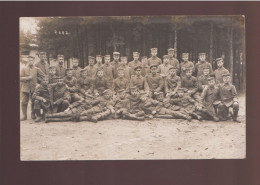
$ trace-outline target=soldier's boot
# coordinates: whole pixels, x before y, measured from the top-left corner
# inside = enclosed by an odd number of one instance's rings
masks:
[[[90,120],[92,122],[97,123],[100,118],[101,120],[101,115],[99,114],[92,116]]]
[[[36,118],[35,113],[32,109],[31,114],[31,119],[35,120]]]
[[[125,118],[131,120],[135,120],[144,121],[144,116],[140,117],[137,116],[133,114],[127,114],[126,113]]]
[[[202,120],[202,117],[196,113],[192,112],[194,113],[191,113],[191,115],[200,121]]]
[[[173,111],[172,114],[173,117],[176,118],[181,119],[185,119],[189,121],[193,120],[192,119],[190,116],[182,113],[181,112]]]
[[[35,111],[36,117],[35,122],[40,122],[42,118],[42,116],[40,112],[40,109],[36,109]]]
[[[220,119],[216,116],[212,116],[215,122],[218,122]]]
[[[86,116],[80,116],[78,121],[91,121],[92,117],[93,116],[90,115]]]
[[[51,118],[45,117],[45,123],[52,122],[62,122],[69,121],[73,121],[73,118],[71,117],[57,118]]]
[[[19,120],[22,121],[27,120],[27,104],[22,104],[21,106],[22,110],[22,114],[23,114],[21,119]]]
[[[238,110],[233,110],[233,116],[232,114],[233,121],[240,123],[241,122],[237,119],[238,115]]]
[[[225,110],[225,106],[222,104],[218,105],[218,109],[217,107],[218,112],[217,116],[218,116],[220,121],[226,121],[227,119],[225,116],[225,112],[224,114]]]

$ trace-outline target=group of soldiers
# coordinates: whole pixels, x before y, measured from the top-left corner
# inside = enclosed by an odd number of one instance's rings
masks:
[[[120,52],[113,52],[113,62],[109,54],[104,56],[98,55],[95,57],[89,55],[88,60],[89,65],[82,69],[79,66],[79,59],[73,58],[72,62],[72,68],[64,68],[64,55],[57,55],[58,64],[55,66],[48,66],[46,52],[39,52],[40,61],[34,65],[34,57],[28,55],[28,65],[20,72],[21,90],[21,100],[22,116],[21,120],[27,120],[27,109],[29,100],[31,100],[31,118],[38,122],[42,120],[46,122],[59,121],[88,121],[95,122],[106,119],[119,119],[142,120],[155,118],[178,119],[185,119],[191,121],[191,119],[211,119],[217,121],[223,121],[231,118],[238,123],[238,115],[239,105],[235,86],[231,82],[231,76],[228,70],[223,67],[224,62],[222,58],[216,59],[217,69],[213,71],[210,63],[206,61],[206,53],[199,53],[199,61],[195,65],[189,60],[189,53],[182,53],[182,62],[180,63],[174,56],[174,49],[168,49],[168,54],[163,56],[163,60],[157,57],[157,48],[151,48],[151,57],[144,56],[139,60],[140,56],[140,52],[133,52],[133,61],[128,62],[127,56],[120,56]]]

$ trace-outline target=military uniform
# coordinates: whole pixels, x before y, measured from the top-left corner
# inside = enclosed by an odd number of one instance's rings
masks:
[[[136,86],[139,92],[142,92],[143,91],[147,93],[148,95],[149,93],[149,88],[146,78],[140,75],[140,76],[135,75],[131,77],[130,84],[130,88]],[[142,68],[139,66],[138,65],[135,69],[135,70],[140,69]]]
[[[174,49],[173,48],[169,48],[168,50],[169,62],[170,65],[177,69],[176,73],[179,74],[180,63],[179,63],[178,59],[173,56],[174,54]],[[170,54],[172,51],[172,55]]]
[[[104,77],[100,78],[97,76],[96,76],[93,82],[93,86],[94,94],[99,93],[97,94],[102,95],[103,92],[107,89],[109,89],[109,84],[108,80]],[[98,71],[97,69],[97,73],[99,70],[103,70],[103,69],[99,69]]]
[[[73,75],[71,78],[67,76],[64,78],[64,82],[69,88],[69,90],[71,98],[71,102],[72,102],[80,100],[80,95],[79,97],[78,90],[77,80]],[[71,69],[67,69],[67,71],[69,70],[73,70]]]
[[[194,64],[192,62],[188,61],[185,61],[181,63],[180,66],[180,74],[181,78],[185,77],[186,75],[186,70],[188,69],[192,69],[193,73],[194,71]]]
[[[165,94],[172,94],[174,91],[176,94],[178,89],[181,85],[181,78],[175,74],[175,76],[168,75],[165,80],[165,86],[164,91],[165,89]]]
[[[124,115],[128,114],[128,111],[130,107],[130,103],[128,98],[124,97],[119,97],[120,92],[121,93],[125,93],[126,91],[124,89],[120,89],[117,91],[118,93],[114,101],[113,102],[113,106],[115,111],[115,115],[114,118],[116,119],[120,118],[124,118],[125,117]]]
[[[162,64],[158,66],[158,72],[164,79],[167,75],[168,77],[169,71],[169,69],[174,66],[171,65],[169,64]]]
[[[209,62],[205,61],[204,62],[200,61],[196,64],[195,65],[195,73],[197,73],[197,78],[201,76],[202,74],[203,76],[203,70],[206,66],[207,67],[209,68],[209,72],[212,73],[213,71],[212,70],[212,66]]]
[[[88,77],[90,77],[93,81],[96,75],[97,69],[95,66],[96,65],[90,65],[90,64],[83,69],[86,70],[87,72]],[[89,61],[92,60],[94,63],[93,59],[94,60],[96,59],[92,56],[90,56],[88,57]]]
[[[164,82],[162,77],[158,74],[152,75],[154,74],[150,74],[146,76],[146,78],[151,94],[152,97],[154,93],[157,92],[161,92],[164,86]],[[152,67],[157,67],[156,65],[152,65],[151,67],[150,65],[150,69],[154,68]]]
[[[93,93],[93,80],[89,77],[88,76],[86,77],[81,76],[77,81],[77,83],[78,87],[77,87],[79,92],[81,96],[85,97],[87,93],[87,95],[92,95]],[[87,71],[86,70],[86,69],[82,69],[81,72]]]
[[[223,74],[229,73],[229,72],[223,65],[222,67],[218,67],[213,73],[215,77],[216,81],[216,84],[220,84],[223,83]],[[223,60],[222,58],[218,58],[217,60],[216,58],[216,62],[220,61],[220,60],[224,61]]]
[[[189,92],[190,90],[190,94],[197,102],[201,102],[200,93],[198,91],[198,83],[197,78],[193,76],[189,77],[185,76],[187,77],[182,78],[181,83],[181,87],[187,89]]]
[[[128,93],[129,89],[129,81],[128,79],[123,77],[124,78],[119,77],[115,79],[113,85],[114,83],[114,87],[113,89],[116,94],[118,90],[123,89],[125,89]]]
[[[233,120],[236,121],[237,121],[238,112],[239,110],[239,106],[238,102],[236,89],[234,85],[233,86],[230,82],[228,83],[224,83],[219,85],[219,92],[221,103],[220,105],[219,103],[218,110],[219,116],[221,120],[226,120],[228,115],[228,111],[229,107],[232,107],[233,109]],[[231,76],[230,75],[228,72],[227,74],[223,74],[223,77],[227,76]]]
[[[40,69],[45,75],[48,75],[49,73],[49,64],[47,62],[43,61],[40,61],[36,63],[35,66],[36,67]]]
[[[111,63],[111,64],[113,68],[112,73],[113,71],[113,78],[116,79],[118,77],[117,68],[120,67],[121,64],[120,63],[119,59],[117,60],[113,60]],[[114,57],[115,56],[118,56],[119,58],[120,53],[118,52],[113,52]]]
[[[65,77],[66,69],[63,65],[64,59],[64,55],[59,55],[57,56],[58,62],[59,63],[55,66],[56,70],[56,76],[64,78]],[[61,61],[58,60],[61,59]]]
[[[30,98],[31,100],[31,118],[34,119],[35,119],[34,111],[33,106],[34,108],[34,102],[32,99],[32,94],[34,93],[37,82],[38,77],[42,79],[44,75],[44,73],[39,69],[34,66],[29,66],[29,65],[27,66],[21,70],[20,75],[21,87],[20,85],[21,98],[22,102],[21,104],[23,116],[22,120],[26,120],[27,118],[27,108],[29,100]]]
[[[131,74],[134,75],[135,75],[135,69],[134,71],[135,67],[140,66],[143,64],[137,59],[138,60],[134,60],[130,62],[129,61],[129,66],[131,69]],[[138,52],[133,52],[133,55],[139,58],[140,53]]]
[[[104,77],[108,80],[109,84],[109,86],[112,90],[113,84],[113,79],[114,81],[113,76],[113,68],[111,64],[110,63],[107,63],[103,64]],[[110,55],[106,55],[105,57],[109,57],[110,59]]]
[[[150,57],[148,60],[148,64],[149,66],[153,65],[157,65],[158,66],[162,64],[162,60],[156,56],[157,57]]]
[[[205,76],[204,74],[198,77],[198,91],[201,92],[202,92],[204,88],[208,85],[208,79],[210,76],[209,75]]]

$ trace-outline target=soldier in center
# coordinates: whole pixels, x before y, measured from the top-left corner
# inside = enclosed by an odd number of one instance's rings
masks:
[[[157,57],[158,49],[156,48],[151,48],[151,55],[152,55],[148,60],[148,64],[149,66],[154,65],[160,66],[158,65],[162,64],[162,60],[161,59]]]
[[[154,98],[154,95],[157,95],[155,94],[161,92],[164,86],[164,81],[162,77],[157,73],[158,68],[157,65],[153,64],[155,65],[151,65],[150,68],[151,74],[147,75],[146,78],[150,91],[150,97]]]

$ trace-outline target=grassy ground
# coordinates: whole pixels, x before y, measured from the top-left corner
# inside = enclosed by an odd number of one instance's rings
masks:
[[[245,120],[245,97],[243,96],[238,99],[240,104],[239,119],[243,122],[237,123],[230,121],[222,122],[204,121],[200,122],[196,120],[189,122],[185,120],[169,120],[161,119],[147,120],[142,122],[138,121],[118,120],[107,120],[96,123],[84,122],[69,122],[37,123],[30,119],[26,121],[21,122],[21,160],[99,160],[132,159],[210,159],[214,158],[218,159],[237,158],[245,158],[246,142],[246,138],[245,131],[246,127]]]

